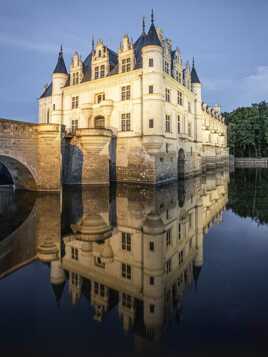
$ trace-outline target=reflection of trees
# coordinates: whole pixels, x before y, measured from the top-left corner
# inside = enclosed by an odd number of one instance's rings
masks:
[[[267,169],[236,169],[235,173],[231,176],[229,188],[229,207],[237,214],[242,217],[249,217],[253,219],[257,222],[261,224],[268,223],[268,200],[266,193],[268,190],[268,180]]]

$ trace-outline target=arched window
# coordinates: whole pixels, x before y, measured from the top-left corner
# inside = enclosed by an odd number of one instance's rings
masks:
[[[95,128],[105,128],[105,118],[103,116],[99,116],[95,118]]]

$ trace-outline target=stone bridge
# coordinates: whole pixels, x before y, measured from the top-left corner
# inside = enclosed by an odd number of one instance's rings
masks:
[[[62,143],[63,127],[53,124],[45,125],[2,119],[0,119],[0,163],[6,167],[10,174],[16,189],[23,189],[35,191],[57,191],[61,188],[62,158]]]

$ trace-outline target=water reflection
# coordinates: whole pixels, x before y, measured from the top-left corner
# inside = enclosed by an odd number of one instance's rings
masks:
[[[55,194],[14,193],[11,189],[4,188],[0,194],[1,243],[0,268],[1,279],[36,259],[50,265],[50,279],[58,306],[60,306],[63,291],[67,283],[71,304],[77,304],[83,295],[94,309],[94,319],[101,322],[116,305],[122,329],[142,338],[154,340],[159,338],[171,320],[180,321],[184,293],[190,286],[198,284],[198,279],[203,263],[203,239],[209,228],[222,221],[222,213],[228,201],[228,188],[229,176],[227,172],[217,172],[210,175],[195,178],[176,184],[165,185],[160,188],[129,185],[118,185],[112,188],[96,187],[65,189],[61,195]]]

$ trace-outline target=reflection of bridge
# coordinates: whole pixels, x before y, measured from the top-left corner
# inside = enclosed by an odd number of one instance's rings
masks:
[[[40,125],[15,121],[0,119],[0,161],[8,170],[12,177],[15,187],[19,189],[38,190],[59,190],[61,182],[61,168],[59,164],[61,161],[61,128],[57,125]]]
[[[174,318],[179,319],[184,295],[187,288],[197,281],[203,264],[203,237],[210,226],[221,221],[221,215],[228,198],[228,173],[219,172],[203,177],[197,177],[180,184],[180,191],[176,183],[157,187],[150,186],[118,185],[115,193],[107,187],[100,189],[96,187],[69,189],[63,192],[62,218],[59,195],[48,194],[37,196],[33,209],[24,224],[16,232],[2,250],[4,256],[7,251],[5,269],[10,272],[24,263],[37,259],[51,264],[51,280],[58,302],[68,278],[69,292],[73,303],[77,303],[83,293],[94,309],[94,318],[100,321],[117,305],[119,316],[125,330],[130,330],[137,336],[153,339],[157,338],[167,326],[168,321]],[[30,252],[29,257],[22,254],[26,251]],[[2,269],[1,274],[6,274]],[[15,243],[11,244],[12,238]]]

